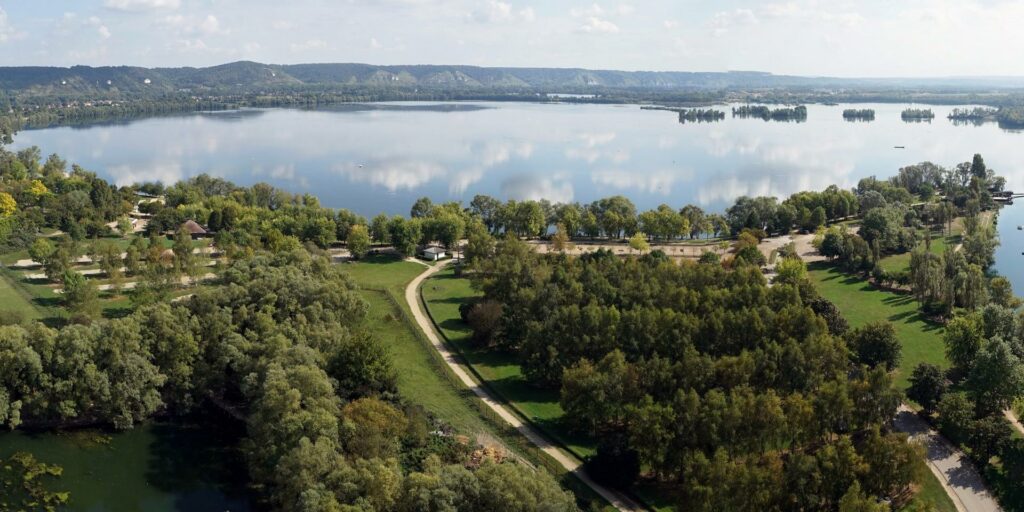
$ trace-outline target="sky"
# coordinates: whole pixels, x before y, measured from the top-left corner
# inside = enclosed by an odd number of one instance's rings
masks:
[[[76,65],[209,66],[243,59],[276,64],[320,62],[361,62],[375,64],[456,64],[529,67],[578,67],[596,69],[706,71],[751,70],[810,76],[877,77],[1024,76],[1024,30],[1018,29],[1024,17],[1024,0],[800,0],[760,2],[733,0],[646,0],[605,2],[542,0],[0,0],[0,66],[31,65],[64,66]]]

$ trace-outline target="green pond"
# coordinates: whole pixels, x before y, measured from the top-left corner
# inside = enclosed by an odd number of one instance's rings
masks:
[[[218,512],[258,510],[255,494],[246,487],[247,473],[238,445],[244,429],[232,420],[217,418],[217,420],[151,421],[124,432],[85,430],[40,433],[16,431],[0,433],[0,458],[18,451],[30,452],[41,462],[63,466],[64,474],[49,485],[52,491],[70,491],[71,501],[66,510],[95,512],[174,511]]]

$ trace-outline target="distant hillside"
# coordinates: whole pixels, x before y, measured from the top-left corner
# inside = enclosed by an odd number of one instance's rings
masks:
[[[74,66],[70,68],[46,67],[0,67],[0,90],[18,94],[57,96],[81,94],[115,96],[124,94],[151,95],[188,91],[246,92],[294,88],[371,87],[378,88],[495,89],[530,89],[541,91],[620,89],[722,89],[827,88],[878,86],[897,88],[923,87],[946,88],[1004,88],[1024,86],[1024,80],[1008,78],[888,79],[851,79],[789,76],[758,72],[662,72],[598,70],[567,68],[496,68],[469,66],[423,65],[382,66],[350,63],[324,64],[276,65],[244,61],[204,68],[163,68]]]

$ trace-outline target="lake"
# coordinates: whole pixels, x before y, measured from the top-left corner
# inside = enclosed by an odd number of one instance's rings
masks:
[[[808,120],[802,124],[727,117],[723,122],[679,124],[674,112],[641,110],[638,106],[507,103],[461,103],[454,106],[408,103],[381,107],[347,106],[328,111],[252,110],[151,118],[124,123],[23,131],[15,137],[15,148],[38,144],[45,154],[54,152],[121,185],[147,180],[170,182],[205,172],[243,184],[265,181],[297,193],[315,193],[325,206],[347,208],[369,217],[381,212],[406,214],[417,197],[428,196],[437,201],[460,200],[466,203],[479,192],[502,198],[586,202],[609,195],[626,194],[641,208],[692,203],[711,210],[721,210],[740,195],[774,195],[782,198],[798,190],[822,189],[832,184],[851,188],[862,176],[892,176],[900,166],[928,160],[950,167],[980,151],[990,166],[1008,177],[1009,187],[1024,188],[1024,168],[1021,156],[1024,134],[1007,132],[994,125],[956,126],[944,118],[952,107],[933,106],[937,118],[930,123],[905,123],[899,117],[904,104],[854,105],[877,110],[875,122],[848,122],[841,117],[843,106],[808,105]]]
[[[213,412],[208,420],[197,419],[188,421],[150,421],[123,432],[84,431],[33,433],[20,431],[0,433],[0,458],[17,451],[28,451],[42,462],[61,465],[64,474],[47,486],[52,490],[70,492],[71,503],[61,510],[88,512],[245,512],[257,510],[255,497],[246,486],[247,474],[243,458],[237,446],[244,433],[244,426]]]
[[[1003,130],[995,124],[955,125],[945,117],[956,106],[929,106],[937,116],[930,124],[901,121],[902,104],[808,105],[808,121],[800,123],[731,118],[712,123],[678,123],[674,112],[643,110],[634,105],[549,104],[492,102],[410,103],[343,105],[327,110],[258,109],[161,117],[77,127],[61,127],[23,131],[16,136],[14,148],[38,145],[46,155],[54,152],[121,185],[148,180],[171,182],[204,172],[245,184],[264,181],[297,193],[316,194],[325,206],[347,208],[368,217],[379,213],[406,214],[417,197],[468,202],[477,193],[508,199],[542,199],[585,202],[615,194],[628,195],[642,210],[666,203],[678,208],[690,202],[711,211],[722,211],[739,195],[772,195],[783,198],[794,192],[836,185],[851,188],[863,176],[893,176],[901,166],[929,160],[949,168],[981,152],[989,166],[1008,179],[1007,188],[1024,190],[1024,133]],[[1002,240],[995,269],[1011,278],[1017,290],[1024,293],[1024,233],[1015,229],[1024,219],[1019,205],[1003,211],[999,223]],[[842,119],[843,108],[871,108],[877,112],[874,122],[852,122]]]

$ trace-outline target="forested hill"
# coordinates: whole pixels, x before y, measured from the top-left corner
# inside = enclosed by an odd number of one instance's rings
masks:
[[[75,66],[70,68],[50,67],[0,67],[0,91],[46,95],[68,95],[163,94],[175,92],[279,90],[293,88],[355,86],[360,87],[414,87],[454,89],[534,89],[558,92],[608,88],[675,89],[748,89],[794,87],[846,87],[869,86],[957,88],[998,88],[1023,86],[1023,80],[999,78],[973,79],[856,79],[790,76],[748,71],[718,72],[667,72],[592,70],[573,68],[513,68],[446,65],[409,65],[383,66],[353,63],[278,65],[243,61],[205,68],[164,68]]]

